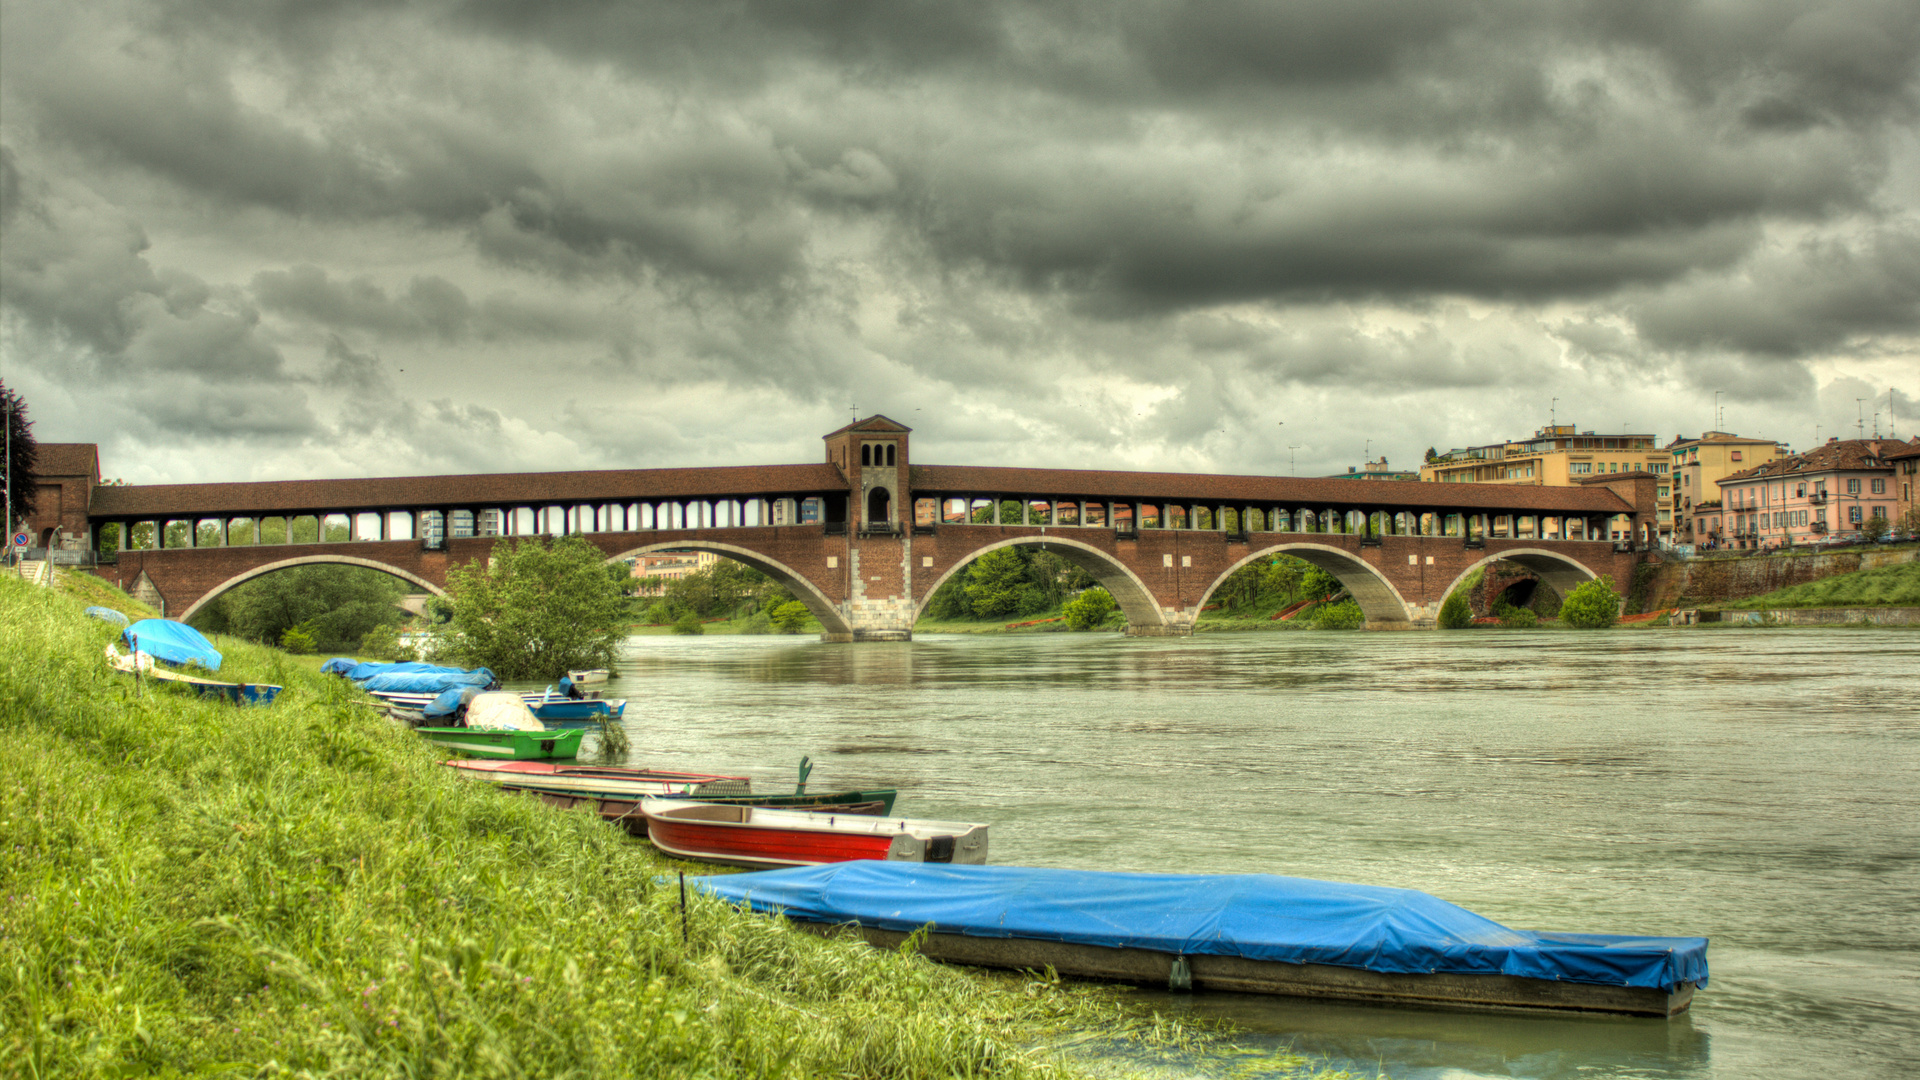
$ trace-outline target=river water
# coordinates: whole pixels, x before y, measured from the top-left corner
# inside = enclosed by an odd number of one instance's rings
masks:
[[[782,637],[635,637],[608,696],[625,697],[634,762],[753,775],[757,791],[787,787],[802,754],[816,762],[809,788],[898,786],[901,815],[989,822],[994,863],[1173,872],[1259,872],[1421,889],[1516,928],[1710,937],[1711,985],[1674,1021],[1526,1018],[1345,1006],[1226,994],[1144,995],[1174,1012],[1230,1018],[1252,1033],[1243,1041],[1398,1078],[1852,1078],[1920,1074],[1920,634],[1890,630],[1636,631],[1593,633],[1278,633],[1135,640],[1108,635],[925,636],[904,644],[828,645]],[[1246,1060],[1182,1061],[1193,1075],[1249,1075]]]

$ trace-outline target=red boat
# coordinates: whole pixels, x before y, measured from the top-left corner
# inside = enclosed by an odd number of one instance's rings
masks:
[[[647,797],[640,804],[650,840],[659,850],[682,858],[753,868],[772,868],[860,860],[985,864],[988,852],[988,825],[879,817],[824,811],[803,811]]]

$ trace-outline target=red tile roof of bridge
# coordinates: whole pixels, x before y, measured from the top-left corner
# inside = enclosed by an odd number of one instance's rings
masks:
[[[90,513],[95,517],[138,517],[144,514],[343,511],[364,508],[470,508],[661,500],[676,498],[809,494],[846,491],[847,483],[835,467],[824,464],[761,466],[308,480],[96,488]]]
[[[260,514],[390,508],[472,508],[726,497],[789,496],[846,492],[847,482],[832,464],[792,465],[279,481],[95,488],[90,513],[95,518],[138,518],[144,515]],[[1444,484],[1309,478],[932,465],[912,467],[911,482],[915,492],[1242,504],[1265,503],[1313,507],[1331,504],[1388,509],[1452,509],[1562,513],[1631,513],[1633,507],[1606,488]]]
[[[915,493],[1039,495],[1124,500],[1276,505],[1314,507],[1330,503],[1386,509],[1430,510],[1440,508],[1505,512],[1510,510],[1583,513],[1632,513],[1632,505],[1605,488],[1372,481],[1353,479],[1005,468],[925,465],[913,467],[912,483]]]

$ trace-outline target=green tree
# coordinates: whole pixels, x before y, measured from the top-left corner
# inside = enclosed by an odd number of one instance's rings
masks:
[[[1461,629],[1472,625],[1472,610],[1465,590],[1456,590],[1447,597],[1440,610],[1438,622],[1441,629]]]
[[[794,600],[783,603],[771,610],[770,617],[775,627],[783,634],[796,634],[801,632],[811,617],[811,613],[804,603]]]
[[[1343,588],[1335,576],[1316,566],[1309,566],[1301,578],[1299,589],[1299,598],[1310,598],[1318,600],[1337,593]]]
[[[449,569],[448,582],[454,610],[443,654],[466,666],[486,666],[503,679],[552,679],[572,669],[612,667],[621,635],[620,619],[626,610],[623,594],[604,569],[604,556],[581,536],[568,536],[551,543],[538,538],[498,542],[489,557]]]
[[[1885,517],[1875,516],[1870,516],[1863,521],[1860,530],[1862,537],[1869,542],[1877,542],[1889,535],[1892,528],[1891,520]]]
[[[283,632],[278,641],[279,647],[287,652],[295,654],[310,654],[319,650],[315,636],[304,627],[293,627]]]
[[[1067,626],[1074,631],[1092,630],[1105,622],[1107,618],[1118,606],[1106,589],[1096,586],[1084,590],[1063,606],[1062,611]]]
[[[1561,607],[1560,618],[1570,626],[1582,629],[1595,629],[1611,627],[1618,622],[1620,603],[1610,576],[1602,575],[1578,586],[1569,593]]]
[[[15,524],[34,514],[38,486],[34,478],[37,462],[37,440],[33,434],[27,407],[17,394],[0,380],[0,424],[4,424],[9,453],[4,474],[0,479],[0,488],[4,488],[4,498],[11,507],[13,520],[4,523],[9,545]]]
[[[1045,595],[1030,579],[1028,565],[1016,548],[1008,547],[987,552],[973,563],[967,590],[969,605],[977,616],[988,618],[996,618],[1045,609]]]
[[[704,635],[704,628],[699,615],[691,611],[687,611],[674,621],[671,628],[674,634],[685,635]]]
[[[212,601],[191,622],[204,632],[226,633],[267,644],[278,644],[287,631],[298,627],[311,637],[317,650],[351,651],[378,625],[396,626],[406,618],[396,604],[406,591],[404,583],[389,574],[363,567],[323,564],[288,568],[248,581]]]

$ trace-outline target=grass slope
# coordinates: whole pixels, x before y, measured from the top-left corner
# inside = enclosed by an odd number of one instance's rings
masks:
[[[117,632],[59,592],[0,579],[0,829],[0,1060],[24,1077],[240,1075],[320,1077],[1058,1076],[1061,1063],[1043,1049],[1050,1032],[1140,1030],[1114,992],[1013,977],[989,977],[801,932],[696,895],[683,927],[675,889],[655,883],[671,865],[595,818],[500,794],[441,767],[429,745],[375,713],[350,686],[269,649],[223,638],[223,677],[278,682],[287,688],[272,708],[236,708],[108,672],[100,653]]]
[[[1766,594],[1723,605],[1728,608],[1749,610],[1760,609],[1893,606],[1920,606],[1920,561],[1838,575],[1782,589]]]

